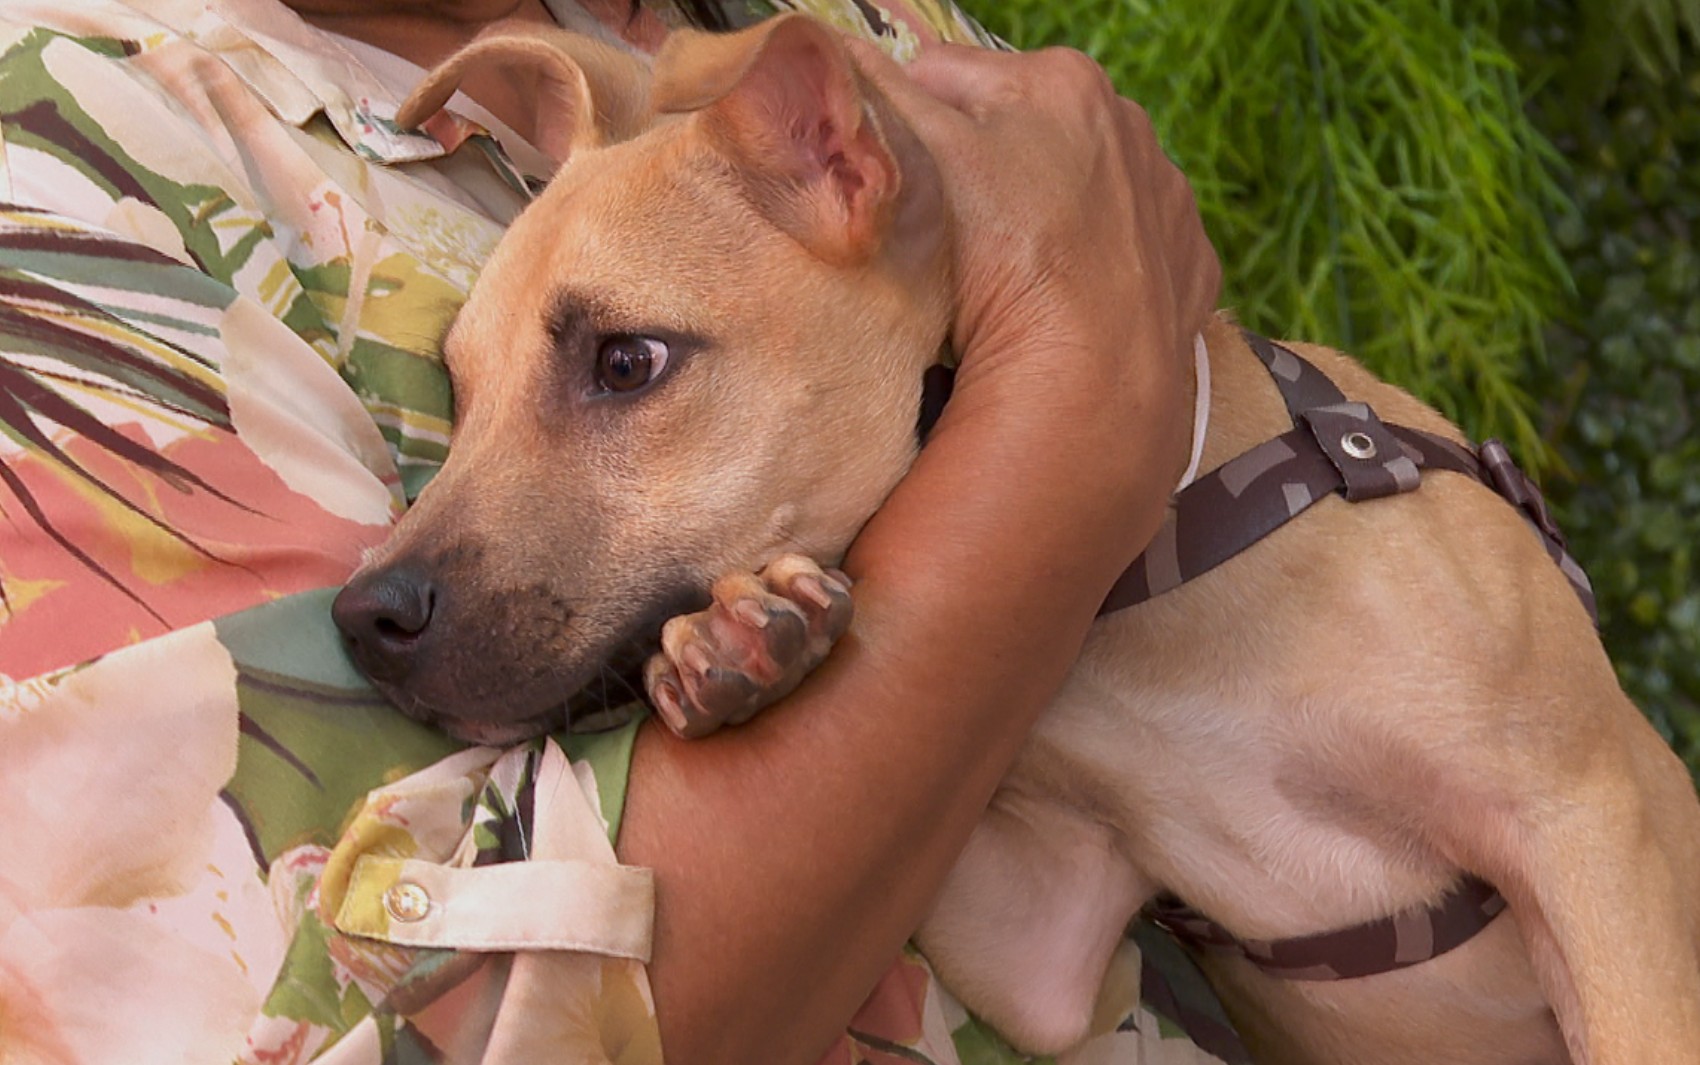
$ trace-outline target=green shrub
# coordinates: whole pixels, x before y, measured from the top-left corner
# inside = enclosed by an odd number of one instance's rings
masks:
[[[1700,770],[1700,588],[1696,587],[1696,545],[1700,543],[1700,251],[1694,242],[1700,228],[1700,54],[1694,34],[1678,41],[1670,67],[1633,62],[1613,75],[1602,106],[1577,107],[1578,94],[1600,95],[1587,54],[1572,43],[1587,32],[1587,21],[1552,17],[1570,5],[1548,4],[1545,18],[1531,21],[1530,54],[1548,57],[1582,56],[1584,67],[1558,65],[1533,103],[1533,114],[1554,136],[1571,163],[1579,212],[1561,219],[1554,228],[1577,280],[1578,300],[1553,333],[1547,365],[1533,368],[1530,387],[1544,398],[1544,432],[1571,477],[1553,480],[1550,493],[1599,594],[1604,635],[1626,688],[1696,770]]]
[[[1585,108],[1610,100],[1625,78],[1645,83],[1667,84],[1678,77],[1695,44],[1700,42],[1700,0],[1498,0],[1507,17],[1509,39],[1531,32],[1546,45],[1539,53],[1524,52],[1527,67],[1537,74],[1556,78],[1568,106]],[[1546,117],[1563,122],[1566,117],[1548,113]],[[1527,36],[1517,43],[1528,44]]]

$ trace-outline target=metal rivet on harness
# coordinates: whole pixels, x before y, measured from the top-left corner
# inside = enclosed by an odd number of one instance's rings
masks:
[[[1365,460],[1375,457],[1377,450],[1374,440],[1364,432],[1351,432],[1344,435],[1341,439],[1341,448],[1347,454],[1356,459]]]

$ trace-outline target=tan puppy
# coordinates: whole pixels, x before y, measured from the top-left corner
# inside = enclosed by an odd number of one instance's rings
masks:
[[[1511,909],[1460,948],[1401,971],[1337,982],[1287,982],[1225,954],[1203,961],[1263,1062],[1641,1065],[1700,1061],[1700,808],[1685,770],[1621,692],[1582,606],[1518,513],[1476,482],[1441,472],[1413,493],[1355,505],[1331,498],[1228,563],[1140,606],[1106,616],[958,865],[920,939],[949,986],[1025,1049],[1054,1052],[1086,1034],[1104,966],[1132,917],[1161,890],[1175,893],[1244,940],[1317,934],[1429,905],[1470,872],[1499,887]],[[746,575],[785,554],[833,563],[912,460],[921,377],[945,339],[953,311],[944,235],[917,222],[935,214],[941,185],[927,153],[823,26],[789,17],[728,38],[676,37],[658,60],[641,120],[632,66],[586,61],[570,39],[542,60],[565,100],[557,149],[572,159],[499,247],[445,344],[460,413],[451,460],[336,607],[357,659],[399,706],[465,737],[503,742],[561,724],[568,696],[644,659],[665,617],[702,604],[715,577],[714,607],[669,629],[669,656],[650,677],[665,715],[688,730],[739,717],[790,685],[826,648],[847,614],[838,579],[792,557],[758,579]],[[1291,426],[1269,376],[1228,322],[1208,329],[1211,419],[1206,469]],[[1353,398],[1370,401],[1385,420],[1459,437],[1440,416],[1333,351],[1301,349]],[[452,70],[421,89],[409,116],[424,116],[452,90]]]

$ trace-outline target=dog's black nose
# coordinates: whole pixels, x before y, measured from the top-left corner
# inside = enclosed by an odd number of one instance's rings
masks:
[[[374,680],[399,681],[410,671],[419,644],[430,624],[436,602],[436,591],[429,580],[406,567],[383,568],[354,578],[335,598],[331,611],[333,620],[343,635],[357,664]]]

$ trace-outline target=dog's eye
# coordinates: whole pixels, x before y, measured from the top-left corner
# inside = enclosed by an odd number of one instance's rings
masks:
[[[667,363],[668,351],[666,344],[653,338],[633,335],[618,335],[603,340],[598,352],[596,371],[599,385],[611,392],[631,392],[643,387],[660,375]]]

